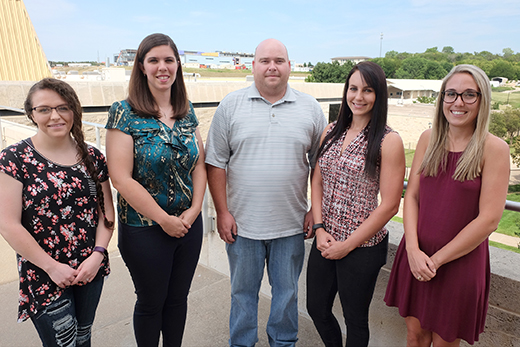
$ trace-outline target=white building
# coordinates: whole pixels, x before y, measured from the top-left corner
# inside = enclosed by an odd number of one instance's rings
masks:
[[[337,61],[342,65],[348,61],[351,61],[355,63],[353,64],[356,64],[363,61],[366,61],[373,58],[362,56],[348,56],[346,57],[339,57],[331,58],[332,62]]]

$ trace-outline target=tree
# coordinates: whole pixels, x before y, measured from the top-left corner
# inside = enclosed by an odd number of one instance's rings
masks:
[[[445,61],[447,60],[447,56],[443,53],[439,52],[437,47],[431,47],[433,48],[428,48],[424,53],[418,54],[416,55],[429,60],[441,61]]]
[[[505,77],[509,79],[515,79],[516,75],[516,71],[512,63],[509,62],[501,59],[496,59],[492,61],[493,65],[489,72],[489,77],[493,78],[494,77]]]
[[[514,66],[515,75],[515,79],[518,80],[520,80],[520,63],[516,63]]]
[[[451,70],[454,66],[455,65],[447,61],[445,61],[440,63],[444,70],[447,72],[451,71]]]
[[[451,54],[455,53],[453,47],[449,46],[445,46],[444,48],[443,46],[442,53],[448,54]]]
[[[475,52],[475,57],[479,57],[485,60],[489,60],[489,61],[493,60],[497,58],[497,56],[488,51],[483,51],[481,52]]]
[[[511,141],[512,140],[519,135],[520,129],[520,109],[516,108],[508,108],[503,112],[504,114],[505,127],[507,132],[507,135]],[[519,158],[520,156],[520,152],[518,152],[519,154]]]
[[[425,80],[426,79],[440,80],[445,77],[448,71],[439,63],[437,61],[433,61],[429,60],[426,66]]]
[[[428,60],[424,58],[418,57],[411,57],[404,60],[403,61],[400,68],[396,72],[396,77],[400,79],[425,79],[426,67]]]
[[[505,137],[507,133],[507,129],[505,123],[505,119],[504,112],[500,111],[492,111],[490,115],[490,117],[489,132],[498,137],[503,138]]]
[[[385,54],[385,58],[396,59],[399,53],[397,51],[393,50],[389,51],[388,50]]]
[[[339,64],[338,60],[331,63],[325,63],[321,62],[316,64],[313,69],[310,75],[306,78],[306,82],[334,83],[345,83],[348,74],[354,65],[353,61],[349,61],[343,64]]]
[[[400,68],[396,72],[396,77],[403,79],[442,79],[448,72],[436,61],[430,60],[420,57],[411,57],[404,60],[403,61]]]
[[[514,53],[514,51],[510,48],[505,48],[501,51],[503,52],[503,57],[506,59],[513,55]]]
[[[386,58],[376,58],[369,60],[377,64],[382,68],[385,73],[386,78],[395,78],[395,73],[399,68],[401,65],[401,61],[397,59],[393,58],[388,58],[384,57]]]
[[[518,136],[520,129],[520,108],[510,108],[503,111],[504,123],[503,127],[506,129],[507,133],[506,135],[509,137],[509,143],[512,144],[513,151],[511,151],[511,156],[513,161],[516,165],[520,165],[520,140]]]
[[[489,78],[491,77],[490,72],[494,65],[493,62],[481,59],[477,59],[474,57],[469,58],[471,59],[466,59],[459,61],[458,61],[456,65],[465,64],[471,64],[476,66],[482,69],[486,74]]]

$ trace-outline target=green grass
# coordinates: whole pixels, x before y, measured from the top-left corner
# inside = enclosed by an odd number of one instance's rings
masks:
[[[508,100],[508,93],[509,95],[509,103],[512,107],[516,108],[520,108],[520,92],[505,93],[499,92],[492,92],[492,101],[499,102],[503,104],[506,104]]]
[[[494,247],[503,249],[518,253],[520,254],[520,250],[519,248],[506,245],[497,242],[491,241],[489,241],[489,245]]]
[[[243,70],[221,69],[197,68],[187,68],[183,67],[183,72],[192,73],[197,73],[201,75],[201,77],[245,77],[249,75],[253,75],[251,70]],[[305,77],[309,75],[309,72],[291,72],[291,76]]]
[[[516,237],[520,237],[520,213],[514,211],[504,210],[501,220],[496,231],[496,232],[507,235]],[[520,201],[520,193],[512,193],[511,191],[517,191],[520,187],[517,185],[510,186],[511,193],[507,195],[507,200],[516,201]],[[403,223],[403,219],[399,217],[395,216],[391,220],[401,223]]]
[[[415,153],[415,150],[409,149],[405,149],[405,155],[406,163],[406,167],[411,167],[412,165],[413,158]]]
[[[507,245],[506,245],[493,241],[489,241],[489,245],[494,247],[506,250],[515,252],[520,254],[520,248]],[[403,223],[403,219],[401,217],[395,216],[390,220],[401,223]],[[498,229],[497,232],[499,232]]]
[[[396,216],[395,216],[390,220],[397,222],[398,222],[402,224],[403,222],[403,218]]]
[[[511,236],[516,236],[516,237],[520,236],[520,213],[514,211],[504,210],[502,217],[497,229],[499,233]],[[507,200],[516,201],[520,201],[520,193],[512,193],[507,195]]]
[[[512,90],[516,90],[515,89],[514,87],[502,86],[504,87],[491,87],[492,91],[495,92],[500,92]]]

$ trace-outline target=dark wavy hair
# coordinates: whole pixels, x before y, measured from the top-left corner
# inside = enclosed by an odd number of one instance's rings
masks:
[[[380,158],[380,148],[387,121],[388,105],[388,92],[385,73],[380,66],[372,62],[364,61],[355,65],[347,76],[337,122],[336,126],[326,135],[319,149],[319,156],[322,156],[334,142],[338,141],[344,132],[350,127],[353,117],[353,113],[347,103],[347,94],[349,87],[350,77],[358,70],[366,84],[375,90],[376,99],[372,111],[371,119],[365,131],[367,131],[368,145],[365,161],[365,174],[371,177],[375,177]]]
[[[144,38],[140,44],[137,51],[129,83],[129,94],[127,101],[135,112],[142,117],[160,117],[159,111],[156,108],[156,102],[149,88],[147,78],[141,70],[146,54],[155,47],[166,45],[172,48],[175,57],[178,62],[177,72],[175,81],[171,89],[171,103],[173,107],[174,115],[176,119],[182,118],[188,114],[189,110],[189,105],[186,88],[184,83],[182,67],[178,50],[174,42],[169,36],[159,33],[155,33]]]
[[[107,228],[113,228],[114,222],[108,221],[105,215],[105,211],[104,194],[98,178],[98,172],[88,151],[88,147],[84,139],[84,135],[82,129],[82,108],[78,96],[72,87],[67,83],[63,81],[51,78],[44,78],[31,87],[24,103],[24,109],[29,119],[37,126],[33,116],[33,106],[32,99],[34,94],[41,90],[50,90],[56,92],[67,104],[73,112],[73,125],[70,132],[75,140],[77,149],[81,160],[85,165],[89,174],[95,183],[97,195],[98,204],[103,214],[104,224]]]

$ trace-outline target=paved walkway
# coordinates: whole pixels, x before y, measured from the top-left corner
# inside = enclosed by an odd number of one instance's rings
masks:
[[[230,285],[228,277],[200,265],[196,271],[190,293],[188,315],[183,346],[189,347],[212,346],[228,346],[228,322],[230,302]],[[133,306],[135,301],[135,296],[132,283],[127,270],[118,252],[114,251],[110,255],[111,259],[112,273],[106,281],[93,328],[92,346],[136,346],[132,325]],[[41,345],[35,329],[30,321],[18,324],[16,320],[18,283],[16,281],[0,285],[0,346],[4,347],[17,346],[36,346]],[[300,329],[298,346],[321,346],[321,341],[311,321],[306,317],[300,316],[299,324]],[[266,297],[261,295],[259,309],[259,338],[258,347],[268,347],[268,341],[265,331],[266,322],[269,314],[270,300]]]
[[[490,235],[489,240],[513,247],[519,247],[520,245],[520,238],[507,235],[495,232],[494,232]]]

